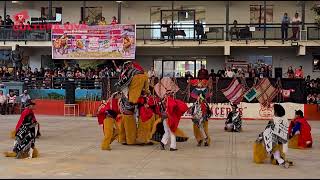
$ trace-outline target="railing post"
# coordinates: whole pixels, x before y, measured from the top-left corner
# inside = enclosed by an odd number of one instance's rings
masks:
[[[121,13],[122,1],[118,1],[118,23],[121,24]]]
[[[303,4],[301,4],[302,20],[302,30],[305,30],[305,1],[299,1]]]
[[[52,20],[52,1],[50,1],[52,0],[48,1],[48,15],[49,17],[48,16],[49,20]]]
[[[266,0],[264,0],[264,44],[266,44]]]

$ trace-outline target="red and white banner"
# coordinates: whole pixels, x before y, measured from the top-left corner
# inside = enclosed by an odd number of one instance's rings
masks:
[[[268,120],[272,119],[274,113],[273,110],[273,104],[271,104],[269,108],[264,107],[259,103],[246,103],[242,102],[238,105],[238,109],[242,115],[242,119],[247,120]],[[212,103],[208,105],[212,108],[211,109],[213,114],[210,119],[226,119],[228,114],[231,110],[231,105],[228,103],[218,103],[216,104]],[[302,110],[304,113],[304,104],[292,103],[281,103],[281,104],[284,108],[286,112],[286,117],[289,119],[293,119],[295,115],[295,110]],[[191,118],[190,114],[185,114],[184,118]],[[189,108],[192,104],[188,104]]]

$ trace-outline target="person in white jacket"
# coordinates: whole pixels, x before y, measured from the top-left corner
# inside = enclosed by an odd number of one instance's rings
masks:
[[[260,133],[254,145],[254,149],[253,156],[255,163],[263,163],[268,156],[268,153],[270,156],[272,164],[282,166],[286,168],[293,165],[293,163],[287,160],[286,157],[288,137],[288,129],[289,125],[288,120],[285,116],[285,109],[279,104],[274,104],[274,115],[273,120],[268,123],[264,131],[265,132]]]

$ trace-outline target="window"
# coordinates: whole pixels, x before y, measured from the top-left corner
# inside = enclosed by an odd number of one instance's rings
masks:
[[[174,24],[176,29],[180,30],[184,31],[184,32],[186,36],[185,37],[177,36],[175,37],[176,39],[183,38],[189,39],[194,37],[194,25],[196,20],[200,20],[205,28],[205,8],[203,7],[186,7],[185,6],[183,10],[168,10],[171,8],[165,7],[152,7],[150,16],[152,27],[151,34],[151,38],[154,39],[158,39],[161,37],[160,24],[164,22],[164,20],[168,20],[168,24]],[[172,21],[173,18],[173,23]]]
[[[192,76],[195,77],[197,76],[197,72],[201,69],[201,65],[205,65],[206,68],[206,59],[197,59],[195,60],[154,60],[154,68],[158,77],[184,77],[186,72],[188,72],[189,71]]]
[[[9,50],[1,50],[0,53],[0,64],[1,68],[3,66],[7,66],[11,67],[12,66],[12,62],[10,61],[10,57],[9,55],[11,51]]]
[[[63,21],[62,20],[62,7],[52,7],[52,19],[54,19],[58,21],[59,22]],[[41,17],[47,17],[45,18],[50,19],[48,18],[49,16],[49,8],[47,7],[42,7],[41,10]]]
[[[102,15],[102,7],[81,7],[81,20],[83,20],[87,21],[88,25],[95,25],[99,23],[97,22],[101,19]]]
[[[264,22],[264,6],[262,5],[250,5],[250,23],[253,24],[263,24]],[[273,5],[267,5],[266,8],[266,23],[272,23],[273,21]]]

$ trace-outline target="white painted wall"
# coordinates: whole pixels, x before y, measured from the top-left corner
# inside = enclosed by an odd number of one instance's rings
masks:
[[[150,23],[150,7],[164,7],[171,8],[171,1],[126,1],[126,5],[122,7],[122,23],[128,23],[145,24]],[[200,7],[206,9],[206,19],[207,23],[225,23],[225,1],[175,1],[175,8],[188,7]],[[238,23],[249,23],[250,19],[250,14],[249,5],[263,5],[263,1],[231,1],[230,12],[230,23],[232,23],[234,19],[238,19]],[[80,19],[81,12],[80,12],[83,2],[81,1],[53,1],[53,7],[62,7],[63,15],[63,22],[78,23]],[[11,1],[7,1],[7,13],[12,15],[23,10],[28,10],[31,17],[40,17],[41,11],[41,7],[48,7],[48,1],[25,1],[19,4],[12,4]],[[301,15],[301,8],[297,3],[297,1],[267,1],[267,5],[274,5],[273,21],[278,24],[284,12],[287,12],[291,18],[295,12],[299,12]],[[114,1],[87,1],[87,7],[102,7],[103,15],[107,21],[111,21],[111,16],[117,16],[117,3]],[[314,17],[313,13],[310,9],[313,5],[315,1],[306,1],[306,22],[314,22]],[[0,4],[0,15],[3,16],[3,0]]]

